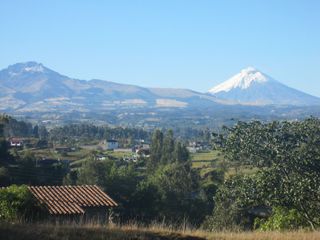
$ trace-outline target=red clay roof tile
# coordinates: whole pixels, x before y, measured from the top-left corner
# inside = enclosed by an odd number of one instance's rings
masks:
[[[45,205],[48,209],[49,213],[54,215],[77,214],[82,214],[85,212],[83,207],[116,207],[117,203],[113,200],[105,193],[101,189],[95,185],[83,185],[81,186],[38,186],[34,187],[32,186],[28,187],[28,188],[35,198]]]

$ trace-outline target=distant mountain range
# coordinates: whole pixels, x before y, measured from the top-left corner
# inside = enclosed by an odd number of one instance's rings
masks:
[[[80,80],[71,78],[60,74],[36,62],[28,62],[24,63],[18,63],[0,71],[0,111],[21,113],[30,112],[48,112],[53,111],[70,112],[74,111],[81,112],[103,111],[108,110],[126,108],[149,108],[153,109],[166,108],[199,108],[203,107],[208,108],[220,107],[224,105],[240,104],[245,105],[265,105],[269,104],[278,105],[320,105],[320,99],[286,86],[264,74],[252,68],[245,69],[229,80],[213,88],[206,93],[202,93],[186,89],[147,88],[101,80]]]
[[[10,66],[0,72],[0,110],[7,111],[16,111],[20,112],[60,110],[63,111],[82,111],[105,110],[119,108],[145,107],[156,108],[166,107],[170,108],[194,106],[206,106],[218,104],[219,100],[215,97],[210,95],[196,92],[191,90],[182,89],[145,88],[137,86],[122,84],[108,81],[98,80],[90,80],[90,81],[74,79],[68,77],[60,74],[36,62],[28,62],[26,63],[18,63]]]

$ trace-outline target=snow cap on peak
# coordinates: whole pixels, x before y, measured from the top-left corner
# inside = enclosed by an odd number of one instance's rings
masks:
[[[32,61],[29,61],[31,62],[22,63],[22,67],[23,69],[21,70],[28,72],[43,72],[44,70],[43,64]]]
[[[41,73],[45,72],[46,68],[40,63],[34,62],[35,61],[31,61],[29,62],[19,63],[12,65],[11,64],[8,68],[10,76],[14,76],[22,74],[27,72],[34,73]]]
[[[228,80],[224,82],[209,90],[210,93],[214,94],[222,91],[227,92],[235,88],[246,89],[250,87],[252,83],[263,83],[268,81],[269,79],[268,77],[253,67],[248,67],[244,69],[242,69],[239,73],[232,77]]]
[[[43,66],[41,65],[36,65],[38,66],[26,67],[25,66],[24,71],[31,72],[43,72],[44,70]]]
[[[240,71],[246,73],[257,71],[257,69],[251,66],[248,67],[243,69]]]

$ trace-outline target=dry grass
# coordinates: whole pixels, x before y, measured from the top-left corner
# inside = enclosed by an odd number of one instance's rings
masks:
[[[88,240],[86,239],[95,240],[151,240],[155,239],[162,240],[190,240],[194,239],[203,240],[204,238],[194,236],[190,236],[171,229],[166,229],[155,226],[147,228],[132,224],[121,226],[111,225],[113,226],[104,226],[96,224],[87,224],[85,225],[73,224],[14,224],[2,223],[0,226],[0,239],[7,240]]]
[[[142,228],[138,226],[127,225],[120,228],[122,230],[139,230],[155,232],[165,234],[174,234],[186,237],[190,236],[196,239],[221,240],[320,240],[320,231],[311,232],[313,231],[297,231],[279,232],[275,231],[269,232],[254,231],[242,232],[209,232],[201,230],[195,229],[183,228],[177,229],[159,224],[160,225],[153,225],[147,228]]]
[[[132,223],[120,226],[116,225],[112,225],[104,226],[96,224],[50,224],[14,224],[2,223],[0,226],[0,239],[13,240],[70,240],[87,240],[85,239],[96,240],[108,239],[112,240],[125,239],[147,240],[151,239],[168,240],[193,240],[201,240],[205,239],[212,240],[315,240],[320,239],[320,232],[303,231],[287,232],[220,232],[214,233],[183,227],[178,229],[162,224],[153,224],[148,227],[142,226],[138,224]]]
[[[319,240],[320,238],[320,232],[305,232],[301,231],[293,232],[244,232],[232,233],[228,232],[216,233],[212,233],[204,232],[198,231],[200,232],[192,232],[193,236],[201,237],[210,240]]]

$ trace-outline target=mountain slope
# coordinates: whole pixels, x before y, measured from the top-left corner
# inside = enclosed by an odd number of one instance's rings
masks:
[[[100,80],[92,80],[88,81],[73,79],[58,73],[36,62],[25,62],[12,65],[0,72],[0,110],[25,112],[34,111],[50,111],[54,110],[65,111],[98,111],[121,107],[125,108],[140,107],[186,107],[190,106],[197,107],[203,105],[207,106],[216,104],[216,98],[208,95],[185,89],[159,89],[155,88],[151,89],[132,85],[122,84]]]
[[[277,81],[265,74],[251,67],[243,69],[243,70],[228,80],[209,90],[209,93],[216,97],[236,103],[254,105],[266,105],[270,104],[277,105],[320,105],[320,98],[315,97],[297,90],[289,87]]]

